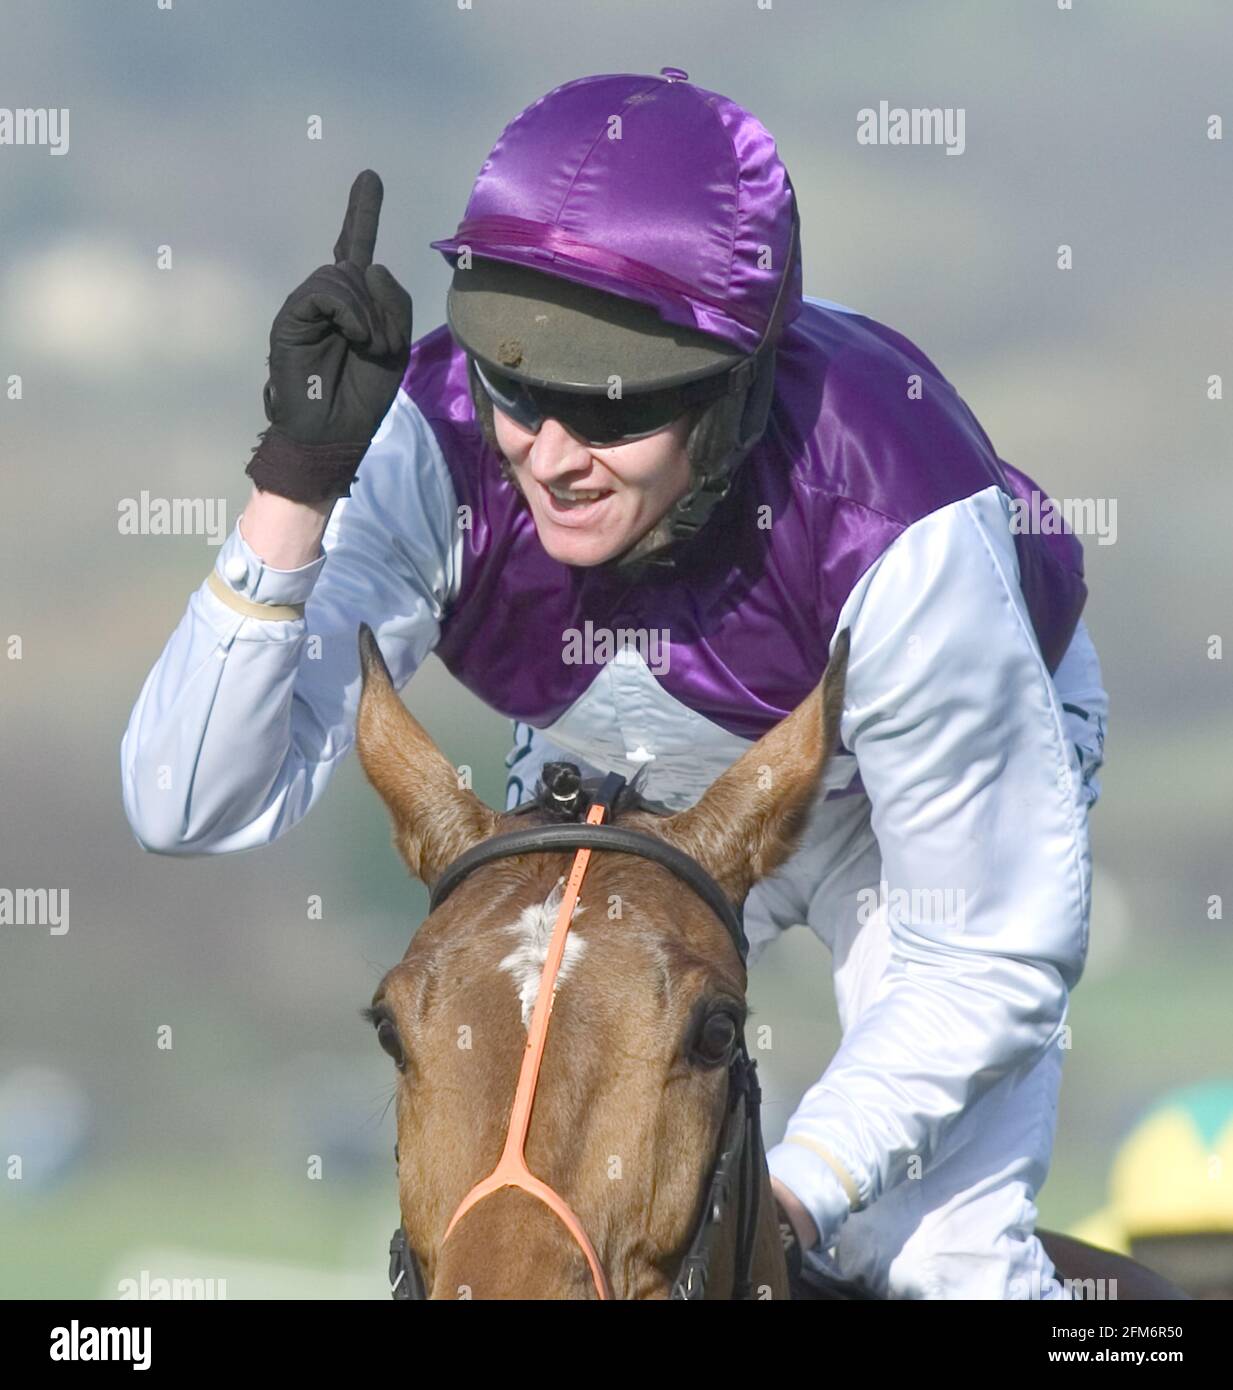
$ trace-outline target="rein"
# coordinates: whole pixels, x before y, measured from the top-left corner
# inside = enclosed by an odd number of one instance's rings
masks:
[[[580,1220],[562,1196],[528,1169],[525,1150],[554,1000],[556,983],[574,913],[593,849],[634,854],[663,866],[688,885],[720,919],[744,961],[747,947],[740,912],[698,862],[651,834],[606,824],[626,779],[609,773],[593,796],[584,822],[531,827],[498,835],[466,851],[443,872],[432,888],[429,911],[434,910],[478,867],[501,858],[530,853],[576,850],[546,954],[502,1152],[492,1172],[469,1190],[451,1218],[442,1241],[446,1242],[464,1216],[487,1197],[510,1186],[531,1194],[555,1214],[585,1256],[599,1300],[614,1299],[606,1272]],[[735,1242],[734,1298],[752,1297],[751,1276],[763,1162],[756,1065],[749,1057],[743,1035],[729,1065],[728,1115],[694,1237],[671,1291],[672,1300],[691,1300],[705,1298],[711,1259],[733,1197],[739,1209]],[[390,1244],[391,1291],[395,1300],[421,1300],[428,1296],[418,1263],[401,1226]]]

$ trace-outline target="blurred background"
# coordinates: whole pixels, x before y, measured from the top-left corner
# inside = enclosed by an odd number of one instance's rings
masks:
[[[480,164],[505,123],[549,88],[586,73],[685,67],[693,81],[751,107],[775,135],[800,197],[806,290],[885,320],[916,341],[958,387],[1003,455],[1056,496],[1116,499],[1116,544],[1086,543],[1091,628],[1112,702],[1102,799],[1092,819],[1096,870],[1089,970],[1076,993],[1054,1168],[1040,1201],[1043,1223],[1062,1228],[1104,1206],[1110,1157],[1143,1109],[1168,1090],[1231,1075],[1233,655],[1213,660],[1211,637],[1233,640],[1229,403],[1210,398],[1213,375],[1233,394],[1233,138],[1208,138],[1213,114],[1232,124],[1233,10],[1225,0],[1000,0],[645,3],[342,0],[6,1],[0,105],[70,108],[70,152],[0,145],[0,887],[70,890],[70,930],[0,925],[0,1284],[0,1296],[113,1296],[141,1271],[227,1280],[227,1295],[385,1297],[384,1247],[396,1222],[391,1067],[358,1014],[384,971],[401,956],[426,904],[391,849],[385,813],[350,759],[320,807],[282,842],[258,854],[176,861],[141,852],[119,803],[118,744],[142,681],[217,553],[204,536],[121,535],[117,508],[138,496],[225,498],[229,530],[248,496],[243,470],[259,430],[268,324],[289,290],[330,255],[353,174],[374,166],[387,188],[377,252],[414,295],[417,336],[442,323],[448,268],[427,242],[453,232]],[[769,1144],[838,1041],[826,951],[800,928],[766,952],[752,980],[753,1003],[776,1043],[761,1059]],[[450,757],[475,768],[478,792],[500,805],[510,730],[431,660],[404,695]],[[879,103],[965,108],[965,152],[857,144],[857,111]],[[1073,246],[1074,269],[1056,268],[1060,244]]]

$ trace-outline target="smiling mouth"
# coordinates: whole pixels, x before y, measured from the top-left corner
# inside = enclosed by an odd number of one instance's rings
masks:
[[[613,495],[613,489],[575,489],[561,488],[541,484],[554,510],[578,511],[594,505]]]

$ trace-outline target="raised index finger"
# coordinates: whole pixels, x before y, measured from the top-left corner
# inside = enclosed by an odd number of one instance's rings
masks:
[[[356,177],[350,191],[348,206],[341,232],[334,248],[335,264],[348,263],[362,270],[367,269],[372,263],[383,196],[383,186],[380,178],[372,169],[366,169]]]

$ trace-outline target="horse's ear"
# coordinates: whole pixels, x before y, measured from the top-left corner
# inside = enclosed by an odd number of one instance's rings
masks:
[[[371,628],[363,623],[358,631],[362,685],[357,720],[356,749],[369,780],[385,802],[393,819],[395,844],[413,874],[430,886],[458,855],[494,833],[498,816],[471,791],[460,786],[457,772],[399,698]]]
[[[724,772],[694,806],[655,825],[656,832],[702,864],[736,904],[742,902],[752,885],[776,869],[790,854],[821,779],[822,771],[839,738],[850,638],[847,628],[838,637],[822,681],[804,701]]]

